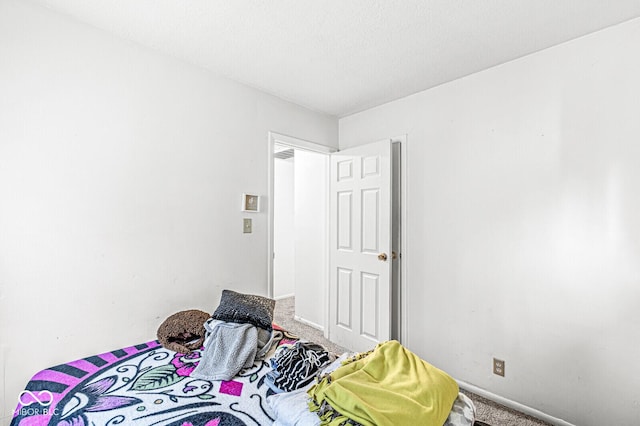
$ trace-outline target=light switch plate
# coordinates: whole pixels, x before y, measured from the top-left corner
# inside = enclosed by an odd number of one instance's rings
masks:
[[[243,233],[252,233],[252,219],[250,218],[244,218],[243,221]]]

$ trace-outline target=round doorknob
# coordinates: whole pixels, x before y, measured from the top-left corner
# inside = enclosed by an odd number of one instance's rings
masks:
[[[387,255],[386,253],[382,253],[378,255],[378,259],[381,261],[386,261],[387,259]]]

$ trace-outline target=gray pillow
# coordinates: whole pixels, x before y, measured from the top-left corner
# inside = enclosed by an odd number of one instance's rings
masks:
[[[241,323],[248,323],[271,332],[272,331],[273,313],[275,305],[275,300],[262,296],[239,293],[234,291],[225,289],[222,293],[220,303],[213,314],[212,318],[226,322]]]

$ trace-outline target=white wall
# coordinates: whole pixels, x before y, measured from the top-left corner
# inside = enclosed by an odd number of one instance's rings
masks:
[[[294,194],[295,224],[295,314],[297,318],[320,329],[324,328],[325,321],[327,281],[327,240],[326,235],[328,176],[327,172],[328,162],[327,155],[296,149],[294,170],[295,182]]]
[[[273,276],[274,298],[278,299],[294,295],[295,241],[294,212],[294,158],[284,159],[274,159],[274,249]]]
[[[636,368],[640,355],[640,214],[640,49],[640,19],[583,38],[462,79],[340,120],[340,148],[345,148],[388,137],[408,134],[408,248],[403,258],[408,264],[408,347],[460,380],[580,426],[635,425],[640,417],[640,390]],[[506,360],[506,378],[491,375],[492,356]]]
[[[215,309],[222,288],[267,294],[267,208],[254,216],[254,234],[242,234],[241,192],[267,195],[268,130],[289,134],[328,145],[337,143],[337,121],[215,76],[203,70],[111,36],[29,3],[11,0],[0,0],[0,354],[0,424],[15,407],[18,393],[34,372],[55,364],[153,339],[159,323],[169,314],[186,308]]]

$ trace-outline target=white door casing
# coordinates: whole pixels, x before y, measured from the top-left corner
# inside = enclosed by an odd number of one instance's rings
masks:
[[[391,333],[392,227],[391,190],[391,139],[351,148],[331,155],[330,184],[330,275],[329,338],[341,346],[356,351],[372,350],[376,343],[390,339]]]

